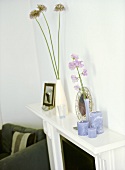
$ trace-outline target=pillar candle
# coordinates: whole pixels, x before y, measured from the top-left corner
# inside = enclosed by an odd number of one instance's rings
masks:
[[[96,128],[97,134],[103,133],[103,121],[102,112],[101,111],[97,111],[95,112],[91,112],[89,116],[90,126],[90,127],[95,128]]]
[[[84,136],[88,135],[88,131],[89,123],[88,121],[79,121],[81,122],[77,122],[78,134],[78,135],[83,136]]]

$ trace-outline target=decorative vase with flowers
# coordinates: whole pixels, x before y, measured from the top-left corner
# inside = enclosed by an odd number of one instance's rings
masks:
[[[60,12],[65,10],[65,7],[61,4],[57,4],[54,9],[54,11],[58,12],[58,44],[57,50],[58,48],[57,55],[55,55],[55,52],[53,42],[53,38],[51,33],[49,24],[47,19],[44,13],[47,9],[47,7],[43,5],[37,5],[37,10],[35,10],[31,11],[30,16],[31,19],[35,19],[41,31],[43,36],[46,43],[49,54],[50,59],[53,67],[54,75],[55,73],[56,83],[56,89],[55,100],[56,112],[57,116],[59,114],[58,111],[57,106],[64,105],[65,105],[66,111],[67,114],[68,112],[68,110],[67,103],[65,95],[62,84],[60,78],[60,24],[61,16]],[[48,35],[46,35],[44,30],[40,23],[41,22],[37,19],[40,15],[41,14],[42,14],[46,25],[48,30]]]
[[[69,69],[71,70],[75,70],[76,68],[77,74],[78,75],[72,75],[71,78],[74,84],[75,83],[79,83],[77,82],[81,83],[74,86],[75,90],[77,90],[78,91],[76,97],[75,110],[76,108],[76,114],[79,120],[79,121],[88,120],[89,118],[89,113],[92,109],[92,98],[90,92],[88,88],[83,86],[82,76],[83,78],[83,76],[87,76],[87,71],[84,67],[83,61],[79,60],[79,59],[78,55],[74,54],[71,55],[72,60],[73,61],[69,63]]]

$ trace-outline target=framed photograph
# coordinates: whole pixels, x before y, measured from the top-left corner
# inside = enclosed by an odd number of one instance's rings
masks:
[[[45,83],[44,85],[44,89],[43,102],[43,106],[48,110],[54,107],[55,105],[55,84],[51,83]]]

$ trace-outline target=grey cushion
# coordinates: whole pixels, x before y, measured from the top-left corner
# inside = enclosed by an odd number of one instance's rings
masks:
[[[0,128],[0,153],[2,153],[2,130]]]
[[[48,151],[47,146],[46,139],[43,139],[43,140],[36,143],[19,152],[16,152],[16,153],[1,160],[0,161],[0,170],[50,170],[50,166],[49,162]]]
[[[7,157],[8,156],[10,155],[7,153],[1,153],[0,156],[0,160]]]
[[[12,138],[12,141],[11,154],[13,154],[24,149],[29,146],[35,143],[36,142],[36,138],[35,133],[24,133],[15,131]]]
[[[2,152],[8,153],[9,154],[11,153],[12,137],[13,131],[16,131],[26,133],[35,133],[36,135],[36,142],[37,142],[45,138],[45,135],[42,129],[38,129],[38,130],[30,128],[24,127],[18,125],[14,125],[9,123],[5,124],[2,126]]]

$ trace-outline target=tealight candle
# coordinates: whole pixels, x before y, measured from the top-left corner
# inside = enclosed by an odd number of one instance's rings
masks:
[[[88,128],[88,136],[89,138],[93,138],[97,137],[96,128]]]
[[[78,135],[83,136],[84,136],[88,135],[88,131],[89,123],[88,121],[79,121],[81,122],[77,122],[78,134]]]
[[[102,112],[101,111],[97,111],[95,112],[91,112],[89,116],[90,126],[90,127],[95,128],[96,128],[97,134],[103,133],[103,121]]]

